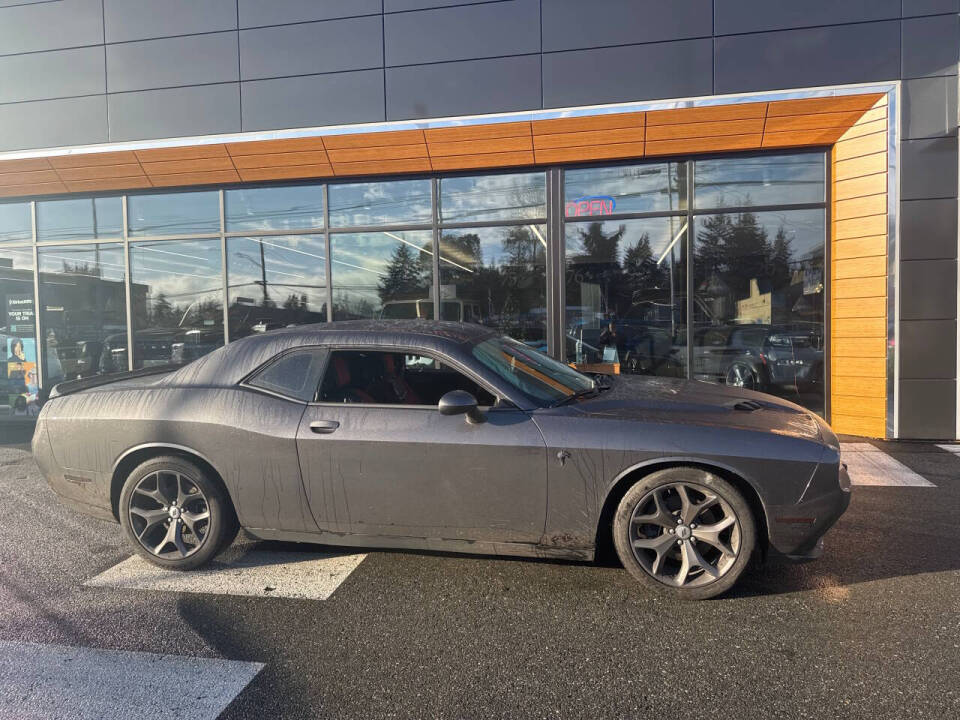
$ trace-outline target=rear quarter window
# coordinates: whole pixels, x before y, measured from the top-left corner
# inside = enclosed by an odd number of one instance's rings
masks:
[[[325,354],[322,350],[315,348],[288,352],[274,359],[249,380],[247,384],[309,403],[315,399]]]

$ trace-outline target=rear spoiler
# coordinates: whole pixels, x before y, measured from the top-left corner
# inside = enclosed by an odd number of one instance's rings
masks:
[[[156,366],[129,371],[102,374],[59,383],[52,388],[49,395],[49,399],[79,392],[85,390],[114,383],[119,381],[168,373],[178,369],[183,366],[172,364],[167,364]]]

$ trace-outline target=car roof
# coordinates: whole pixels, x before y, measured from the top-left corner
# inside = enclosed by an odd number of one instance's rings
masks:
[[[163,378],[158,384],[195,385],[214,385],[235,384],[268,360],[287,350],[313,345],[374,345],[402,347],[409,344],[425,349],[448,350],[467,344],[471,345],[497,334],[494,330],[476,324],[441,321],[417,320],[357,320],[310,324],[274,330],[237,340],[206,355]]]

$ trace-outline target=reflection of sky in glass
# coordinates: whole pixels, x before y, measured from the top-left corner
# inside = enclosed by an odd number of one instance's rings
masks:
[[[294,236],[242,237],[228,239],[228,257],[229,299],[231,304],[246,299],[256,304],[262,304],[264,295],[263,280],[265,275],[268,301],[280,307],[291,295],[307,297],[307,310],[320,312],[326,301],[325,260],[325,244],[323,236],[309,235]]]
[[[32,240],[32,233],[29,203],[0,203],[0,242],[27,241]]]
[[[432,273],[432,231],[391,231],[357,234],[336,234],[331,237],[332,257],[332,282],[336,319],[361,316],[377,317],[382,306],[378,289],[389,273],[391,262],[401,244],[409,249],[411,261],[424,270],[423,283],[417,291],[418,296],[427,298],[429,290],[427,284]]]
[[[664,212],[686,210],[686,197],[677,188],[685,186],[686,167],[684,163],[651,163],[639,165],[569,170],[564,172],[566,214],[568,218],[601,213],[581,210],[576,205],[566,205],[582,198],[612,197],[615,201],[614,213]]]
[[[45,201],[37,203],[38,240],[54,240],[96,238],[118,238],[122,236],[122,202],[119,196]]]
[[[600,222],[600,234],[611,238],[623,228],[624,233],[617,245],[617,262],[622,264],[627,251],[635,246],[646,236],[649,242],[654,261],[666,256],[668,260],[670,251],[678,249],[684,241],[686,217],[664,217]],[[590,233],[595,222],[567,223],[565,235],[566,255],[568,265],[580,262],[595,262],[588,255],[584,243],[583,233]]]
[[[440,180],[440,204],[441,222],[479,222],[501,220],[542,218],[546,216],[545,173],[533,173],[444,178]]]
[[[748,158],[721,158],[695,161],[695,207],[699,209],[708,208],[736,207],[823,202],[825,197],[824,153],[807,153],[792,155],[766,155]]]
[[[286,186],[229,190],[225,192],[225,219],[227,231],[254,231],[323,228],[323,201],[322,186],[318,185]]]
[[[131,236],[150,236],[215,233],[220,230],[219,213],[219,193],[215,191],[202,191],[162,194],[134,195],[128,196],[128,211],[129,231]]]
[[[331,184],[328,189],[330,208],[330,222],[332,227],[366,226],[392,224],[431,223],[432,216],[430,180],[402,180],[404,181],[345,184]]]
[[[161,295],[182,315],[188,312],[194,304],[208,300],[222,302],[221,287],[221,264],[220,245],[218,240],[195,240],[191,241],[168,241],[130,244],[131,281],[135,296],[143,288],[146,294],[147,305],[152,306]]]
[[[39,269],[41,273],[54,273],[64,276],[94,276],[113,281],[123,281],[125,274],[125,268],[123,248],[121,244],[82,244],[84,245],[52,246],[38,248]]]

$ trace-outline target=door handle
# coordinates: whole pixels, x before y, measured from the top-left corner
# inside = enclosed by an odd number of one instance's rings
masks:
[[[329,434],[334,432],[339,426],[339,422],[328,420],[319,420],[315,421],[312,421],[309,426],[312,432],[318,434]]]

